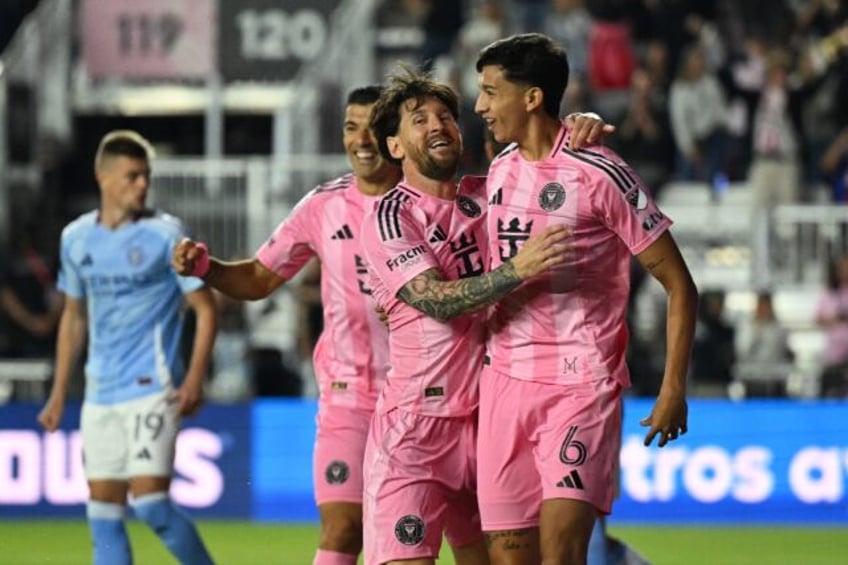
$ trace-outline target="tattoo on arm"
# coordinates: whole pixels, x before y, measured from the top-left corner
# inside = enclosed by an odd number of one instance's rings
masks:
[[[522,281],[518,276],[511,262],[507,261],[496,269],[484,275],[457,280],[443,281],[437,269],[430,269],[415,277],[398,292],[398,296],[403,302],[436,319],[444,321],[465,313],[471,312],[493,304],[520,285]]]
[[[656,269],[658,267],[665,262],[665,258],[660,258],[656,260],[649,263],[645,265],[645,267],[648,271],[652,271]]]

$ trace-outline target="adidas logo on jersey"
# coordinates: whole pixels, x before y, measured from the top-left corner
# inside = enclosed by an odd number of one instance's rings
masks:
[[[80,265],[84,267],[86,266],[90,266],[94,263],[90,254],[86,254],[82,260],[80,264]]]
[[[557,482],[555,486],[562,488],[567,488],[581,490],[585,490],[581,479],[576,469],[569,474],[564,476],[561,481]]]
[[[340,229],[336,231],[334,235],[330,237],[333,240],[338,240],[353,239],[354,237],[353,232],[347,224],[344,224]]]
[[[440,241],[446,241],[446,234],[441,226],[437,225],[433,232],[433,234],[429,240],[429,243],[436,243]]]
[[[136,454],[135,458],[138,459],[144,459],[149,460],[152,458],[150,453],[147,448],[143,448]]]

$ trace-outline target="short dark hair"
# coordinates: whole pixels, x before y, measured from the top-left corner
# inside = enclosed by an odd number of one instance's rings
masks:
[[[477,72],[481,72],[485,66],[494,65],[503,68],[505,78],[511,82],[537,87],[542,90],[544,109],[547,114],[555,118],[559,117],[561,101],[569,80],[569,63],[564,49],[547,36],[539,33],[526,33],[511,36],[494,42],[481,50],[476,65]]]
[[[351,90],[347,97],[346,105],[370,105],[375,103],[379,98],[384,88],[382,85],[368,85]]]
[[[459,119],[459,102],[457,94],[447,85],[433,80],[429,75],[417,72],[410,68],[404,66],[400,72],[390,75],[388,84],[372,110],[370,121],[370,126],[377,140],[379,151],[386,160],[396,165],[400,165],[400,160],[394,158],[388,150],[387,137],[396,135],[399,129],[402,104],[413,98],[419,105],[427,98],[434,98],[442,103],[448,108],[455,120]]]
[[[122,156],[138,159],[150,160],[154,156],[155,152],[150,142],[138,133],[131,130],[115,130],[106,134],[102,139],[99,144],[95,158],[95,170],[99,170],[102,166],[104,159],[109,157]]]

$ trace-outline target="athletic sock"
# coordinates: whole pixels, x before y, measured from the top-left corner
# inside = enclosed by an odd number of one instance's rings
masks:
[[[357,561],[357,555],[337,552],[328,550],[318,549],[314,558],[313,565],[356,565]]]
[[[133,560],[124,521],[125,511],[124,505],[91,500],[87,503],[87,515],[93,546],[93,565],[131,565]]]
[[[196,529],[189,517],[176,507],[165,492],[145,495],[137,498],[133,501],[132,505],[136,515],[151,528],[170,551],[183,565],[211,565],[213,562]]]

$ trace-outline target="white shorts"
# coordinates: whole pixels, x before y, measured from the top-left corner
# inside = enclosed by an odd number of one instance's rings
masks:
[[[151,476],[171,476],[173,472],[176,440],[180,425],[179,405],[172,389],[113,405],[103,405],[84,403],[81,414],[81,429],[85,475],[88,480],[127,480],[132,477]]]

